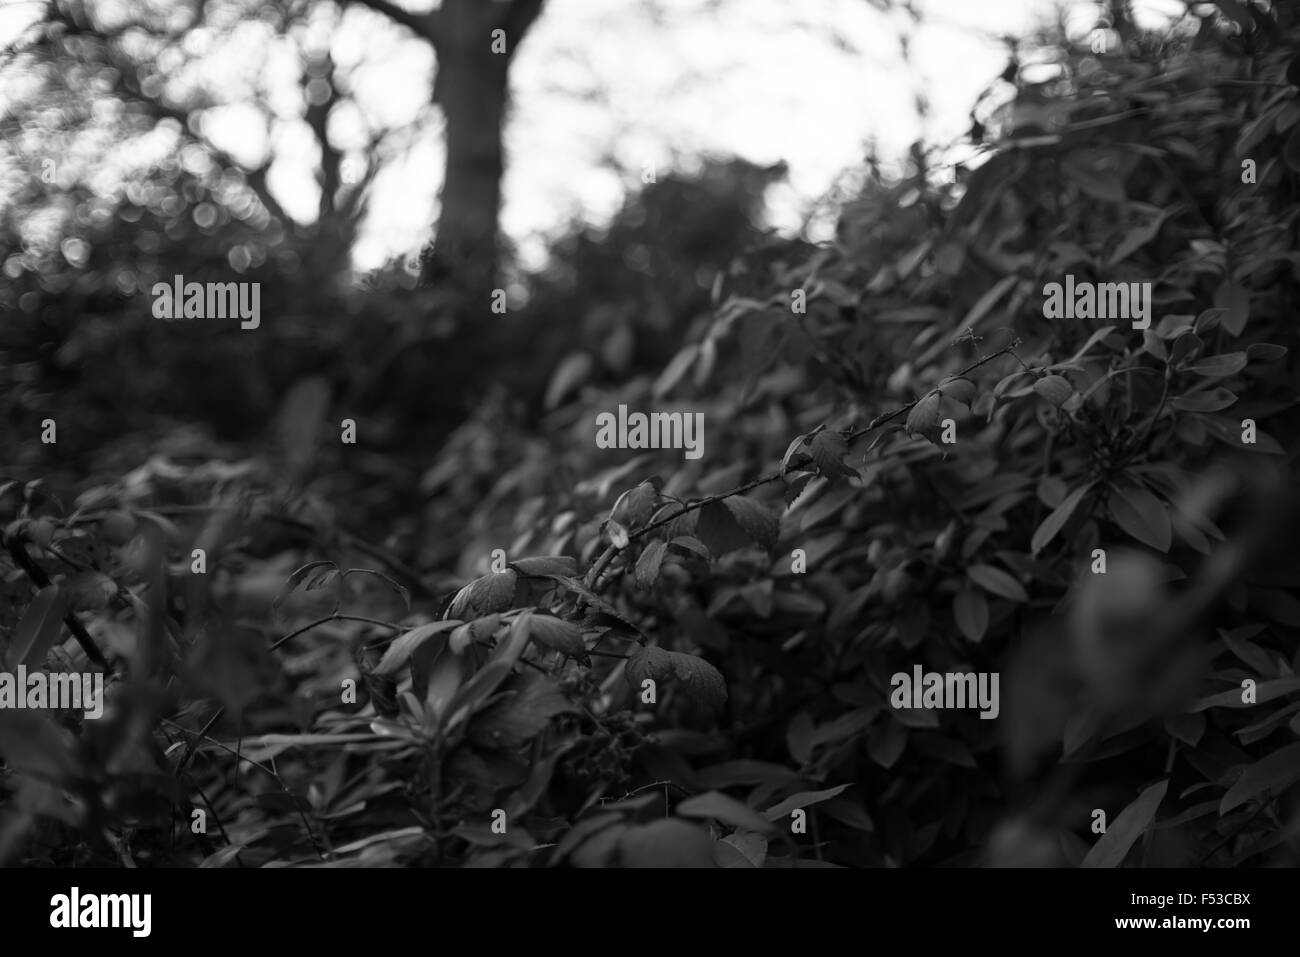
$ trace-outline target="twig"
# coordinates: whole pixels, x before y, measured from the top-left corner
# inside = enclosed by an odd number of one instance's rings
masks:
[[[1166,364],[1165,372],[1161,395],[1155,411],[1146,425],[1142,433],[1136,438],[1123,458],[1122,464],[1126,465],[1130,462],[1140,453],[1154,428],[1162,412],[1168,397],[1170,381],[1172,377],[1173,370],[1171,365]]]
[[[216,826],[219,833],[228,846],[233,846],[234,844],[212,802],[192,774],[188,772],[183,772],[207,808]],[[246,866],[238,850],[234,856],[241,869]]]
[[[194,735],[226,752],[236,756],[240,760],[246,761],[252,766],[262,771],[274,779],[284,793],[289,797],[301,820],[314,848],[321,859],[325,859],[326,852],[318,840],[296,797],[276,771],[247,757],[243,757],[218,740],[191,730],[169,719],[163,718],[162,721],[184,734]]]
[[[403,630],[402,626],[369,617],[356,615],[335,613],[318,619],[291,632],[273,642],[269,647],[268,651],[273,651],[293,638],[319,625],[338,620],[358,621],[388,628],[399,632]]]
[[[780,470],[755,479],[736,488],[701,499],[685,505],[671,514],[649,524],[628,535],[628,544],[656,529],[670,523],[685,514],[778,480],[787,472],[784,466]],[[908,412],[934,390],[930,390],[903,406],[877,416],[868,425],[846,437],[847,444],[855,441],[881,425]],[[589,589],[596,590],[601,576],[617,554],[623,550],[611,543],[602,553],[586,575],[585,584]],[[952,376],[961,377],[1004,355],[1011,354],[1021,361],[1014,351],[1020,340],[1015,341],[995,352],[985,355]]]
[[[931,390],[903,406],[878,416],[862,429],[852,433],[848,436],[846,441],[850,443],[864,436],[874,429],[909,411],[923,399],[935,390]],[[1024,363],[1014,351],[1020,341],[1015,339],[1012,343],[993,353],[983,356],[970,365],[951,376],[951,378],[959,378],[1004,355],[1011,354],[1024,367]]]
[[[7,538],[4,544],[14,560],[39,588],[50,587],[51,580],[42,568],[28,555],[24,544],[14,538]],[[106,671],[112,672],[111,666],[73,611],[69,610],[63,615],[65,623],[90,660],[101,666]]]
[[[177,774],[183,773],[188,763],[191,759],[196,749],[199,738],[195,738],[190,741],[177,766]],[[224,713],[224,706],[219,706],[213,714],[200,730],[198,734],[205,736]]]

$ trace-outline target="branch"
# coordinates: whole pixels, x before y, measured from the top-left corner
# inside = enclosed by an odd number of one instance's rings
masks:
[[[24,544],[15,538],[6,538],[5,546],[16,563],[40,589],[51,585],[51,580],[44,570],[28,555]],[[63,618],[65,623],[89,659],[108,671],[112,670],[107,660],[94,641],[73,611],[68,610]]]
[[[333,621],[358,621],[388,628],[400,632],[405,630],[399,625],[364,616],[336,613],[318,619],[291,632],[276,640],[268,647],[268,651],[273,651],[293,638],[320,625]]]
[[[710,504],[741,494],[780,479],[788,470],[783,466],[780,470],[750,481],[736,488],[704,498],[686,505],[676,511],[629,534],[627,544],[673,521],[681,516]],[[903,406],[877,416],[868,425],[846,437],[846,442],[850,443],[864,436],[872,430],[908,412],[931,392],[927,392]],[[596,589],[600,576],[622,549],[610,544],[599,557],[586,576],[585,584],[591,589]],[[970,365],[956,373],[953,377],[961,377],[1004,355],[1015,355],[1014,350],[1019,344],[1017,340],[999,350],[981,357]]]

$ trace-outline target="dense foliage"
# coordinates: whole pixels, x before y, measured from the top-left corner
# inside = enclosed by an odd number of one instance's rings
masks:
[[[1300,764],[1300,566],[1290,544],[1295,522],[1297,227],[1300,151],[1296,25],[1280,14],[1225,41],[1222,27],[1098,53],[1062,42],[1047,51],[1053,68],[976,125],[991,154],[973,172],[915,153],[915,168],[897,182],[869,175],[826,246],[755,235],[745,204],[763,181],[736,188],[727,235],[645,233],[657,214],[679,221],[673,202],[634,204],[604,237],[575,236],[528,307],[575,331],[564,349],[534,339],[551,377],[510,393],[485,389],[492,367],[460,366],[476,410],[433,453],[401,452],[400,417],[371,433],[344,355],[267,379],[286,384],[272,436],[251,454],[186,434],[72,490],[19,473],[2,489],[5,661],[79,672],[97,647],[115,668],[102,720],[0,709],[1,860],[33,863],[335,864],[784,866],[1293,864]],[[597,448],[595,418],[620,407],[703,413],[704,455]],[[1000,673],[1000,714],[891,707],[891,676],[913,670]],[[1066,279],[1154,284],[1152,323],[1045,316],[1044,286]],[[35,437],[42,403],[29,397],[9,408],[10,421]],[[377,544],[347,530],[372,527],[380,515],[391,534]],[[335,422],[356,418],[359,443],[340,444]],[[612,281],[619,264],[659,281]],[[400,519],[387,513],[393,499],[420,502]],[[125,394],[150,394],[135,382],[104,379]],[[734,242],[730,262],[703,258]]]

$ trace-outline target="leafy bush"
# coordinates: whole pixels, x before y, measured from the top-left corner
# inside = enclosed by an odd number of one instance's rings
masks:
[[[419,483],[429,505],[404,542],[378,548],[347,533],[328,483],[302,490],[311,466],[249,460],[177,468],[162,458],[63,507],[32,484],[5,490],[9,656],[49,644],[49,667],[78,671],[96,646],[131,676],[111,680],[105,719],[56,723],[0,709],[9,820],[0,857],[59,862],[116,856],[222,865],[263,863],[690,866],[1293,863],[1294,784],[1300,776],[1295,528],[1295,350],[1297,137],[1293,24],[1280,18],[1248,56],[1222,49],[1214,34],[1097,57],[1062,43],[1050,83],[1028,85],[989,123],[998,137],[985,164],[952,177],[926,161],[900,183],[869,179],[826,248],[770,241],[731,264],[680,351],[659,372],[567,383],[534,433],[494,395],[443,446]],[[703,413],[705,455],[597,449],[594,416],[622,405]],[[891,674],[924,671],[999,673],[1003,692],[998,717],[892,706]],[[1045,317],[1044,288],[1071,275],[1081,281],[1153,283],[1152,324]],[[58,600],[89,619],[83,641],[56,642]],[[209,831],[193,834],[191,809],[205,810]],[[193,574],[194,548],[203,548],[208,574]]]

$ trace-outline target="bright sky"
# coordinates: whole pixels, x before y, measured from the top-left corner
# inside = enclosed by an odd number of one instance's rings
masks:
[[[544,235],[558,233],[573,215],[599,221],[614,212],[646,162],[667,170],[677,157],[738,155],[762,164],[784,159],[790,167],[788,184],[772,189],[773,225],[793,229],[843,172],[859,164],[871,142],[885,159],[899,157],[919,135],[936,144],[957,140],[968,127],[972,100],[1003,70],[1008,56],[999,36],[1024,34],[1059,15],[1057,0],[915,0],[923,18],[917,27],[902,12],[880,13],[865,0],[657,0],[549,0],[512,65],[513,111],[506,138],[508,154],[503,228],[518,244],[526,262],[537,263]],[[443,156],[438,115],[428,104],[434,58],[428,46],[374,12],[350,5],[338,24],[334,5],[322,2],[309,28],[293,40],[273,36],[264,24],[250,20],[192,36],[184,52],[201,64],[174,83],[200,86],[225,106],[205,112],[204,133],[250,167],[274,151],[269,187],[290,215],[308,223],[317,212],[316,145],[303,119],[298,42],[327,46],[356,103],[334,113],[330,133],[337,145],[360,151],[370,130],[392,130],[391,158],[372,186],[371,212],[353,255],[360,271],[420,249],[436,214]],[[30,0],[0,0],[0,43],[41,8]],[[1095,20],[1095,3],[1068,0],[1070,32],[1084,35]],[[1150,16],[1179,12],[1179,0],[1139,0],[1139,11]],[[913,104],[920,93],[929,100],[930,114],[922,130]],[[912,62],[904,62],[898,38],[908,35]],[[164,9],[168,0],[131,0]],[[622,175],[601,161],[613,156]]]

